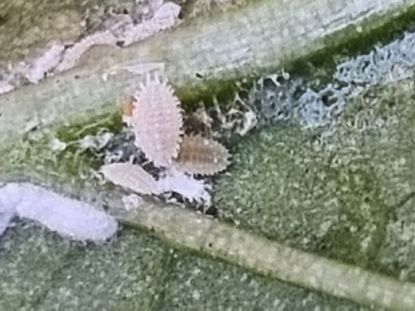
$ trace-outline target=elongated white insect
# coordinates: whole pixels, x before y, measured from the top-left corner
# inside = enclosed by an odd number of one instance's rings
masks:
[[[98,242],[102,242],[113,236],[116,232],[118,227],[117,221],[113,217],[89,204],[78,200],[63,196],[59,194],[39,186],[33,185],[29,183],[9,183],[0,188],[0,217],[6,223],[0,224],[0,232],[5,229],[8,220],[15,215],[19,217],[32,220],[63,236],[82,241],[88,240]]]
[[[113,164],[104,165],[100,170],[108,180],[115,184],[133,191],[140,194],[147,194],[145,195],[157,194],[159,193],[156,180],[148,173],[138,165],[135,165],[131,163],[111,163]]]

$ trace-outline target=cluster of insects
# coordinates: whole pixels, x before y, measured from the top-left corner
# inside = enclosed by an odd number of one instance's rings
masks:
[[[147,75],[145,83],[141,84],[124,108],[124,119],[133,133],[135,146],[144,153],[146,158],[162,173],[156,178],[141,165],[128,162],[109,163],[103,166],[100,170],[106,178],[113,183],[133,191],[139,194],[156,195],[166,192],[175,192],[192,201],[210,201],[206,190],[208,186],[200,179],[194,179],[195,175],[203,176],[216,174],[226,169],[229,164],[230,155],[227,149],[219,142],[209,137],[205,137],[200,134],[185,134],[183,127],[183,112],[180,101],[166,80],[157,75],[153,76]]]

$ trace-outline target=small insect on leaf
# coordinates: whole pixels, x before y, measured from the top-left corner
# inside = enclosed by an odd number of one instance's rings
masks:
[[[133,191],[140,194],[147,194],[145,195],[157,194],[159,193],[157,183],[153,176],[148,173],[143,169],[139,166],[131,163],[113,163],[102,166],[100,170],[107,179],[113,183],[122,187]]]
[[[179,156],[174,161],[173,166],[178,170],[191,174],[212,175],[224,170],[229,164],[229,158],[230,156],[228,150],[223,145],[216,141],[211,139],[205,138],[200,135],[193,136],[184,136],[180,148]]]
[[[135,143],[156,166],[162,166],[167,167],[171,166],[172,158],[176,157],[178,153],[182,134],[182,113],[180,107],[180,101],[174,94],[172,87],[162,80],[157,75],[153,80],[148,74],[146,84],[142,84],[135,94],[135,99],[133,107],[131,123],[136,137]]]

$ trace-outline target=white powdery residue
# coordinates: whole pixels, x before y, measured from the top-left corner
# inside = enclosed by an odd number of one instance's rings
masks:
[[[254,128],[255,128],[258,122],[258,118],[256,114],[253,110],[249,110],[243,114],[243,121],[240,129],[237,130],[237,132],[240,136],[244,136]]]
[[[7,81],[3,80],[4,81],[0,81],[0,94],[3,94],[11,91],[14,90],[15,87]]]
[[[16,212],[15,210],[15,206],[11,204],[8,204],[8,202],[4,202],[0,196],[0,236],[2,235],[7,228],[11,219],[15,216]]]
[[[86,37],[77,43],[71,48],[65,51],[62,61],[56,68],[56,72],[60,72],[74,68],[82,55],[93,46],[98,45],[104,45],[117,46],[117,41],[123,41],[125,46],[129,45],[136,42],[144,39],[162,30],[167,29],[175,25],[178,20],[178,17],[181,7],[173,3],[167,2],[159,7],[152,18],[137,25],[134,25],[132,19],[127,17],[110,27],[108,30],[92,34]],[[155,4],[158,6],[160,1]]]
[[[285,121],[291,119],[298,121],[303,128],[313,128],[327,125],[332,128],[335,124],[338,116],[342,113],[351,99],[359,95],[365,90],[376,85],[383,85],[412,77],[414,73],[415,63],[415,33],[406,33],[403,38],[382,46],[375,47],[368,53],[349,58],[338,64],[330,82],[317,90],[313,87],[309,87],[301,78],[290,80],[281,73],[276,74],[274,78],[270,76],[260,79],[252,90],[253,100],[259,100],[261,113],[265,120],[278,121]],[[264,84],[264,80],[271,80],[273,85]],[[276,77],[284,82],[279,82]]]
[[[67,143],[63,142],[57,138],[54,138],[49,142],[48,146],[52,151],[59,152],[65,150],[67,147]]]
[[[32,83],[37,83],[45,78],[46,73],[52,74],[59,73],[74,68],[80,60],[81,56],[93,46],[100,45],[107,45],[117,47],[117,42],[124,42],[125,46],[129,45],[147,38],[160,31],[173,27],[178,21],[178,17],[181,7],[171,2],[163,3],[163,0],[156,0],[151,2],[152,10],[155,12],[152,18],[136,25],[131,17],[126,15],[118,16],[117,21],[105,31],[97,32],[87,36],[66,50],[63,44],[53,41],[41,56],[33,60],[28,64],[17,64],[11,68],[9,78],[0,80],[0,94],[6,93],[11,91],[22,84],[22,77],[24,82],[29,81]]]
[[[338,65],[337,70],[333,77],[337,80],[348,83],[374,85],[380,83],[397,65],[402,71],[402,76],[396,76],[396,81],[408,77],[409,71],[411,77],[413,74],[413,68],[415,65],[415,33],[406,33],[403,39],[396,40],[382,47],[378,47],[371,51],[370,53],[352,58]]]
[[[304,128],[321,126],[325,124],[329,121],[330,108],[324,105],[322,101],[319,93],[311,89],[307,89],[304,94],[300,97],[299,101],[301,104],[295,112],[295,116],[299,119],[300,123]]]
[[[83,202],[60,195],[44,188],[27,183],[10,183],[0,189],[0,208],[8,207],[11,211],[15,211],[17,216],[33,220],[62,235],[77,240],[84,241],[88,240],[98,242],[102,242],[114,235],[117,229],[118,225],[115,219],[111,216],[102,211],[98,210],[91,205]]]
[[[164,0],[153,0],[148,4],[150,4],[152,11],[155,12],[163,5]]]
[[[80,150],[92,149],[99,150],[106,146],[110,140],[111,140],[114,135],[115,134],[108,132],[107,132],[93,136],[91,135],[87,135],[78,141],[79,145]]]
[[[119,40],[127,30],[134,22],[131,16],[130,15],[122,14],[118,14],[113,16],[104,23],[106,29],[109,31]]]
[[[152,19],[153,21],[159,25],[160,29],[166,29],[172,27],[177,22],[179,14],[181,10],[181,7],[177,5],[172,2],[168,2],[166,3],[161,5],[157,11],[155,13]]]
[[[211,187],[202,180],[198,180],[184,173],[171,169],[167,174],[167,175],[159,179],[158,183],[158,187],[160,192],[173,192],[177,193],[192,202],[204,203],[205,205],[209,206],[211,202],[211,196],[208,191]]]
[[[392,42],[384,46],[375,48],[367,54],[357,56],[338,65],[333,76],[333,83],[329,83],[325,88],[316,93],[316,99],[312,101],[316,106],[315,110],[311,109],[308,113],[303,114],[303,125],[320,126],[331,120],[343,112],[350,98],[357,96],[364,90],[372,86],[402,80],[413,76],[413,70],[415,66],[415,34],[405,34],[404,38]],[[326,105],[321,99],[325,97],[332,105]],[[308,100],[304,100],[302,106],[306,107]],[[315,118],[312,116],[314,111],[319,112]],[[305,116],[311,117],[312,121],[307,119]],[[301,97],[300,102],[305,98]]]
[[[130,24],[125,30],[120,39],[124,40],[124,46],[127,46],[144,39],[149,37],[154,34],[160,31],[173,27],[177,22],[181,7],[171,2],[168,2],[161,5],[152,18],[137,25]]]
[[[89,135],[87,135],[78,141],[79,145],[79,148],[82,150],[91,149],[95,149],[97,144],[95,136]]]
[[[50,72],[56,67],[57,67],[61,60],[63,52],[65,48],[63,44],[55,42],[49,46],[43,54],[39,57],[29,66],[27,74],[25,75],[28,80],[33,83],[37,83],[44,78],[46,74]]]
[[[114,134],[110,132],[106,132],[97,136],[98,149],[101,149],[107,145],[114,136]]]
[[[158,31],[157,27],[153,24],[151,20],[135,25],[131,24],[126,27],[126,31],[124,32],[120,38],[124,42],[124,46],[128,46],[134,43],[149,37]]]
[[[133,210],[142,205],[143,201],[142,198],[137,195],[133,194],[131,194],[122,197],[122,201],[126,210]]]
[[[107,31],[98,32],[88,36],[78,42],[72,47],[66,50],[63,57],[62,61],[56,68],[56,72],[61,72],[73,68],[77,63],[82,55],[94,45],[105,45],[116,46],[117,39],[111,32],[107,30]]]

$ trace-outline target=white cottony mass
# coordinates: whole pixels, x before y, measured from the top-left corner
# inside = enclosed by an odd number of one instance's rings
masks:
[[[106,240],[115,234],[118,226],[117,222],[114,218],[103,211],[98,210],[90,204],[63,196],[44,188],[27,183],[9,183],[0,189],[0,235],[7,228],[7,224],[14,215],[29,219],[41,224],[63,236],[76,240],[85,241],[93,241],[98,242]]]

